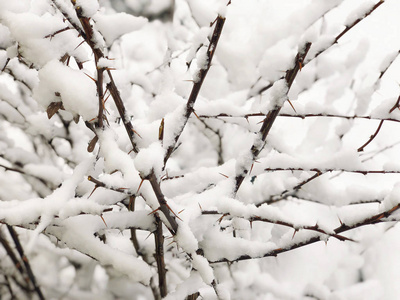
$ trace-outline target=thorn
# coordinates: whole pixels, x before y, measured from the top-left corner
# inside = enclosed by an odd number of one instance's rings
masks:
[[[79,46],[76,46],[74,50],[75,50],[82,45],[85,41],[84,39],[82,42],[77,45]]]
[[[179,214],[181,213],[186,209],[182,209],[182,210],[177,213]]]
[[[198,203],[200,210],[203,211],[202,207],[201,207],[200,203]]]
[[[169,246],[174,243],[175,243],[175,241],[171,241],[167,246]]]
[[[100,217],[104,223],[106,227],[108,227],[102,215],[100,215]]]
[[[224,174],[219,172],[219,174],[227,178],[228,178],[230,177]]]
[[[193,113],[197,118],[198,119],[200,120],[200,118],[196,113],[194,110],[192,111]]]
[[[339,216],[338,217],[339,221],[342,226],[343,224],[343,223]]]
[[[145,239],[146,240],[151,236],[152,232],[151,231]]]
[[[212,22],[210,22],[210,27],[212,27],[218,19],[218,17]]]
[[[249,174],[250,175],[253,169],[254,163],[252,163]]]
[[[219,223],[221,223],[224,217],[228,215],[228,213],[227,215],[226,213],[222,215],[218,220]]]
[[[287,100],[294,111],[296,114],[297,112],[294,107],[290,100],[289,99]]]
[[[138,135],[139,138],[142,138],[140,134],[132,128],[132,131],[137,135]]]
[[[179,216],[172,210],[168,204],[166,204],[167,208],[171,211],[174,216],[180,220],[183,221],[180,217],[179,219]]]
[[[89,75],[88,74],[84,72],[84,74],[94,81],[96,84],[97,82],[97,81]]]
[[[294,229],[294,234],[293,232],[292,241],[294,239],[295,235],[296,234],[298,230],[296,229]]]
[[[145,179],[142,179],[139,185],[138,189],[136,193],[138,193]]]
[[[96,185],[88,197],[88,199],[91,197],[94,192],[98,187],[98,185]],[[88,179],[91,180],[89,179],[90,177],[89,175]]]
[[[160,210],[160,207],[154,210],[147,215],[149,215],[153,214]]]

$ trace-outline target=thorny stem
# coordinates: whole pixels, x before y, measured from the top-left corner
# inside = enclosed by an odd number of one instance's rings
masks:
[[[298,114],[284,113],[280,113],[277,117],[282,117],[299,118],[303,119],[313,117],[320,117],[341,118],[350,120],[357,119],[376,120],[380,121],[382,120],[396,122],[400,122],[400,119],[388,118],[384,119],[366,115],[359,116],[357,115],[349,115],[351,116],[333,114],[327,113],[318,113]],[[241,115],[231,115],[222,113],[217,115],[199,115],[199,119],[220,118],[243,118],[247,119],[251,117],[263,117],[267,116],[263,113],[252,113]],[[396,105],[393,110],[393,107],[390,112],[391,112],[398,107]]]
[[[139,150],[134,139],[134,135],[136,132],[133,128],[132,124],[128,118],[127,117],[126,109],[124,104],[120,96],[120,94],[117,87],[116,86],[110,70],[107,70],[108,75],[110,79],[110,81],[107,85],[107,87],[114,100],[116,106],[129,138],[134,152],[138,154]]]
[[[333,237],[341,241],[353,241],[353,240],[344,236],[340,235],[336,233],[331,233],[327,232],[321,228],[317,225],[312,226],[306,225],[305,226],[301,225],[296,225],[292,223],[284,221],[278,220],[273,220],[257,216],[253,216],[249,218],[244,218],[247,220],[251,223],[256,221],[275,224],[287,227],[293,228],[296,232],[300,230],[306,230],[318,232],[326,235],[330,237]],[[213,215],[222,214],[224,218],[230,216],[230,214],[228,213],[221,213],[217,211],[202,211],[203,216],[204,215]]]
[[[177,142],[183,130],[186,125],[189,118],[193,111],[194,105],[196,101],[202,85],[211,66],[212,60],[225,22],[225,18],[221,16],[218,16],[215,23],[215,26],[210,42],[207,52],[207,58],[208,60],[206,68],[203,68],[198,71],[197,78],[194,83],[192,90],[186,105],[185,111],[183,115],[183,123],[181,127],[175,135],[172,144],[167,147],[166,154],[164,158],[164,165],[166,164],[169,158],[173,152],[175,148]]]
[[[374,12],[380,5],[384,3],[384,0],[381,0],[376,4],[363,16],[354,21],[352,24],[346,26],[344,30],[339,33],[335,38],[333,42],[329,44],[329,45],[320,51],[313,57],[308,59],[303,62],[303,67],[307,65],[308,63],[316,58],[338,42],[340,38],[341,38],[349,31],[360,22],[366,18]],[[265,86],[258,90],[254,95],[259,95],[261,94],[273,86],[273,84],[271,83],[266,86]]]
[[[252,162],[254,162],[259,154],[262,150],[265,142],[270,130],[281,110],[283,103],[275,108],[268,113],[263,122],[263,124],[259,132],[261,142],[255,142],[251,148]],[[287,87],[287,91],[286,96],[289,91],[299,71],[302,67],[305,58],[311,46],[311,42],[307,42],[304,47],[300,49],[296,56],[294,61],[294,65],[291,69],[286,72],[285,80]],[[244,171],[236,176],[235,180],[235,184],[234,193],[236,194],[240,187],[249,170],[250,166],[245,166]]]
[[[323,236],[317,235],[305,240],[298,243],[294,243],[281,248],[274,249],[266,252],[260,255],[254,256],[247,255],[247,254],[239,256],[239,257],[233,260],[225,259],[227,258],[219,259],[214,261],[210,261],[210,263],[232,262],[236,262],[244,260],[254,259],[266,257],[276,256],[279,254],[284,253],[308,245],[321,241],[327,241]],[[399,204],[386,211],[365,219],[353,224],[349,225],[342,223],[340,226],[333,230],[334,234],[338,234],[354,229],[369,225],[386,222],[391,222],[395,220],[388,219],[394,212],[400,209],[400,204]]]
[[[384,3],[384,0],[381,0],[376,4],[363,16],[357,19],[351,24],[347,26],[346,27],[335,39],[334,43],[335,45],[342,36],[343,36],[356,25],[368,16],[376,9],[382,4]]]
[[[95,45],[94,38],[94,34],[92,26],[88,18],[83,16],[81,10],[77,6],[76,9],[77,15],[86,34],[85,41],[91,48],[94,55],[96,69],[97,71],[97,76],[96,85],[99,102],[98,115],[98,127],[101,128],[103,127],[104,110],[103,97],[104,99],[103,90],[103,73],[105,68],[98,66],[99,60],[104,57],[104,55],[100,48]]]
[[[303,168],[266,168],[263,170],[268,172],[283,171],[311,171],[319,173],[334,172],[342,172],[357,173],[365,175],[370,174],[399,174],[400,172],[400,171],[392,170],[355,170],[339,168],[330,168],[326,169],[310,168],[311,169]]]
[[[136,233],[136,228],[131,228],[130,230],[131,236],[131,240],[137,254],[149,265],[151,265],[151,263],[148,259],[148,258],[142,251],[139,244]],[[150,287],[152,291],[154,299],[155,300],[161,300],[161,297],[159,289],[157,287],[154,282],[154,278],[152,277],[151,276],[150,283]],[[128,211],[134,211],[135,209],[135,203],[136,197],[137,196],[133,195],[129,197]]]
[[[161,190],[160,184],[158,181],[156,176],[154,172],[152,172],[147,178],[149,181],[160,205],[160,211],[163,213],[167,220],[169,224],[167,227],[174,236],[177,232],[178,228],[178,224],[176,220],[174,215],[171,214],[171,211],[168,205],[164,195]]]

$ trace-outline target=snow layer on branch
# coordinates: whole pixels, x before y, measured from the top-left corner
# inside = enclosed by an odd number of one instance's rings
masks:
[[[288,87],[287,83],[285,79],[281,79],[281,80],[275,82],[273,86],[271,88],[268,94],[267,99],[267,103],[266,108],[265,108],[261,111],[267,115],[269,111],[283,106],[283,105],[288,98],[287,93],[288,95]]]
[[[366,14],[375,4],[373,1],[367,0],[369,1],[362,1],[360,6],[356,9],[351,12],[348,16],[346,20],[344,25],[348,26],[349,25],[350,25],[355,21],[360,18],[364,17]]]
[[[141,29],[149,21],[145,18],[141,17],[136,17],[129,14],[124,13],[120,13],[111,15],[106,15],[98,13],[93,16],[96,26],[103,36],[108,46],[112,45],[114,41],[123,35],[128,33],[134,31]]]
[[[99,216],[91,216],[88,220],[88,216],[83,215],[68,219],[61,222],[62,227],[53,227],[48,229],[48,232],[56,236],[69,247],[75,249],[92,257],[99,261],[103,266],[112,265],[116,271],[128,276],[131,280],[148,284],[151,276],[151,271],[149,266],[144,261],[116,249],[115,249],[104,243],[94,236],[94,233],[100,228],[105,228],[105,224]]]
[[[79,39],[76,38],[76,34],[71,30],[60,33],[52,37],[48,36],[65,27],[67,25],[59,18],[48,13],[41,15],[37,15],[31,12],[17,13],[5,11],[0,13],[0,18],[3,24],[7,26],[13,37],[18,43],[19,48],[18,50],[24,57],[37,66],[42,66],[53,59],[58,59],[68,51],[72,53],[79,43]],[[77,53],[81,50],[77,48]]]
[[[205,285],[201,277],[198,272],[191,272],[190,276],[183,281],[182,283],[178,285],[174,291],[169,293],[164,300],[170,300],[183,299],[187,296],[195,293],[200,290],[199,289],[200,287],[204,287]]]
[[[76,0],[76,4],[75,7],[79,7],[82,8],[83,14],[84,16],[89,18],[93,16],[99,9],[99,5],[98,0]]]
[[[53,60],[45,65],[39,72],[39,84],[34,90],[33,96],[37,102],[41,104],[46,109],[51,102],[62,102],[65,109],[71,113],[80,115],[86,122],[96,117],[98,110],[98,100],[96,94],[96,87],[94,82],[82,72],[63,65],[61,62]],[[60,98],[56,96],[56,92],[60,94]]]
[[[216,261],[224,258],[232,261],[238,258],[243,255],[248,255],[252,257],[260,257],[264,254],[274,249],[275,245],[272,243],[266,243],[258,242],[240,238],[235,238],[230,234],[225,232],[221,232],[215,227],[207,232],[205,236],[203,241],[201,241],[200,246],[204,250],[205,256],[208,260],[212,261]]]
[[[165,150],[162,146],[160,142],[155,142],[148,147],[140,150],[135,159],[134,162],[136,168],[140,173],[143,178],[147,177],[153,170],[158,177],[160,177],[162,169]]]
[[[22,202],[18,201],[0,202],[0,219],[11,225],[18,224],[28,224],[36,221],[41,217],[46,216],[46,223],[51,221],[53,217],[59,214],[61,210],[66,208],[69,204],[68,200],[75,198],[75,191],[78,185],[83,179],[87,171],[92,166],[93,160],[89,159],[84,161],[76,167],[73,174],[63,182],[61,186],[55,190],[52,194],[43,199],[32,199]],[[100,213],[102,210],[102,206],[92,202],[88,208],[88,213]]]

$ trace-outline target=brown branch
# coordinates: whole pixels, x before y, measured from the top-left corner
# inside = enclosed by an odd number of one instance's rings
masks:
[[[79,25],[80,24],[76,23],[75,22],[62,8],[57,2],[56,0],[52,0],[52,1],[54,5],[61,13],[64,17],[74,28],[84,40],[87,40],[87,38],[86,34]]]
[[[378,78],[378,82],[379,82],[387,71],[392,65],[399,55],[400,53],[400,49],[397,53],[397,55],[393,57],[385,68],[386,69],[382,70]]]
[[[126,109],[122,100],[120,96],[120,94],[117,87],[116,86],[110,70],[107,70],[108,75],[110,79],[110,81],[107,85],[107,89],[109,90],[111,95],[114,100],[116,106],[127,133],[132,146],[135,153],[139,153],[139,150],[134,139],[134,134],[137,133],[133,128],[132,124],[128,118],[127,117]]]
[[[373,135],[371,135],[368,141],[356,150],[359,152],[365,151],[364,150],[364,149],[367,145],[373,141],[379,132],[384,122],[384,120],[381,120],[378,126],[378,127]]]
[[[179,138],[185,127],[189,118],[193,111],[194,106],[203,83],[209,70],[211,66],[212,60],[217,47],[218,42],[222,32],[223,27],[225,22],[225,18],[221,16],[218,16],[215,23],[215,26],[210,42],[207,52],[207,65],[205,68],[201,68],[196,75],[198,78],[194,83],[192,90],[186,105],[185,111],[183,115],[183,123],[179,130],[175,134],[172,144],[168,146],[164,159],[164,166],[174,150]]]
[[[395,109],[400,107],[400,96],[399,96],[396,102],[393,107],[389,110],[389,113],[392,113]]]
[[[145,253],[144,254],[139,244],[136,233],[137,228],[130,228],[131,237],[130,239],[138,256],[140,256],[150,267],[151,263],[149,260],[148,257]],[[152,277],[151,276],[150,283],[150,287],[152,291],[154,299],[157,300],[161,300],[161,297],[159,289],[157,287],[154,282],[154,278]],[[127,207],[129,211],[134,211],[135,209],[135,205],[136,195],[135,197],[134,195],[129,197],[129,203]]]
[[[399,174],[400,172],[400,171],[392,170],[352,170],[340,168],[326,168],[328,169],[312,168],[309,169],[305,168],[265,168],[264,170],[268,172],[283,171],[310,171],[319,173],[334,172],[341,172],[358,173],[363,175],[372,174]]]
[[[108,185],[103,182],[96,179],[91,176],[88,176],[88,180],[94,183],[95,183],[96,187],[94,188],[100,187],[104,188],[121,193],[131,196],[136,196],[136,193],[131,192],[129,189],[123,188],[119,188],[111,186]]]
[[[13,227],[7,224],[7,228],[15,244],[17,250],[23,262],[29,278],[33,286],[35,291],[40,299],[43,300],[45,299],[40,288],[37,284],[36,279],[33,273],[29,262],[27,257],[25,256],[24,251],[20,242],[17,234]]]
[[[0,232],[0,242],[3,246],[14,265],[15,267],[22,276],[27,283],[29,284],[29,279],[24,273],[25,271],[22,266],[20,262],[15,254],[13,250],[6,239],[3,235],[1,231]]]
[[[331,43],[326,47],[318,52],[314,57],[310,58],[306,61],[306,60],[303,62],[302,67],[306,66],[307,64],[316,58],[337,43],[339,40],[341,38],[354,27],[360,22],[373,13],[380,5],[384,3],[384,0],[381,0],[376,4],[363,16],[359,18],[349,25],[346,26],[344,30],[339,33],[335,38],[332,43]],[[259,95],[267,90],[273,86],[272,82],[266,86],[260,88],[258,92],[254,93],[253,98],[255,95]],[[279,78],[282,79],[283,77]]]
[[[149,180],[160,206],[159,210],[163,213],[167,220],[169,224],[167,227],[173,235],[175,235],[178,229],[178,225],[174,215],[173,215],[171,210],[167,203],[167,202],[163,193],[162,193],[160,185],[154,172],[150,172],[152,173],[145,179]]]
[[[344,30],[335,38],[334,44],[338,42],[338,40],[342,37],[350,30],[360,22],[370,15],[373,12],[382,4],[384,3],[384,0],[381,0],[370,9],[366,14],[359,18],[354,21],[351,24],[346,26]]]
[[[352,120],[353,119],[359,119],[376,120],[380,121],[382,120],[387,121],[400,122],[400,119],[388,118],[384,119],[370,116],[369,115],[365,116],[361,116],[355,115],[349,116],[341,115],[326,113],[318,113],[300,114],[280,113],[277,117],[286,117],[299,118],[303,119],[311,117],[321,117],[340,118]],[[214,118],[243,118],[247,119],[250,117],[264,117],[267,115],[263,113],[251,113],[243,115],[231,115],[223,113],[215,115],[199,115],[199,118],[203,119]],[[395,105],[391,108],[390,113],[399,106]],[[398,105],[400,103],[400,99],[399,101]]]
[[[284,221],[279,220],[275,220],[264,218],[257,216],[252,216],[254,217],[247,218],[243,218],[251,223],[257,221],[261,222],[274,224],[292,228],[293,229],[297,232],[302,229],[304,230],[313,231],[324,234],[330,237],[333,237],[341,241],[353,241],[352,239],[339,235],[336,233],[331,233],[327,232],[318,226],[317,224],[312,226],[306,225],[296,225],[292,223]],[[224,218],[230,216],[230,214],[228,213],[221,213],[217,211],[202,211],[202,215],[223,215]]]
[[[156,230],[152,233],[154,233],[155,243],[155,249],[156,251],[154,256],[157,263],[158,279],[159,279],[158,284],[160,291],[161,297],[164,298],[167,294],[166,270],[164,258],[164,238],[162,228],[162,223],[160,218],[158,214],[156,213],[155,212],[155,216]]]
[[[259,141],[255,142],[251,148],[252,162],[254,162],[259,154],[262,150],[264,148],[264,144],[271,128],[280,112],[281,109],[284,103],[281,104],[281,105],[274,108],[273,110],[269,111],[263,122],[263,124],[259,132],[261,139],[261,144]],[[298,73],[311,46],[311,42],[307,42],[299,51],[296,56],[294,60],[294,64],[292,68],[286,72],[285,81],[287,86],[287,90],[286,95],[287,95]],[[245,166],[244,171],[236,176],[235,181],[235,185],[234,192],[236,193],[239,189],[244,179],[248,173],[250,166]]]
[[[254,256],[246,255],[242,255],[235,259],[231,260],[224,258],[213,261],[210,261],[210,263],[232,262],[236,262],[244,260],[254,259],[266,257],[276,256],[279,254],[291,251],[304,246],[312,244],[321,241],[327,242],[325,238],[320,236],[314,236],[300,242],[287,245],[283,248],[279,248],[268,251],[260,255]],[[400,209],[400,204],[399,204],[386,211],[360,221],[356,223],[350,225],[344,224],[344,223],[340,226],[333,230],[335,234],[339,234],[344,232],[358,228],[369,225],[386,222],[392,222],[394,220],[386,219],[396,211]]]

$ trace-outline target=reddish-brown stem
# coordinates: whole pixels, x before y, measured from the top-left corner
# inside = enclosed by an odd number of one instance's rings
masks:
[[[373,141],[379,132],[384,122],[384,120],[381,120],[378,126],[378,127],[373,135],[371,135],[368,141],[356,150],[359,152],[365,151],[364,150],[364,148]]]

